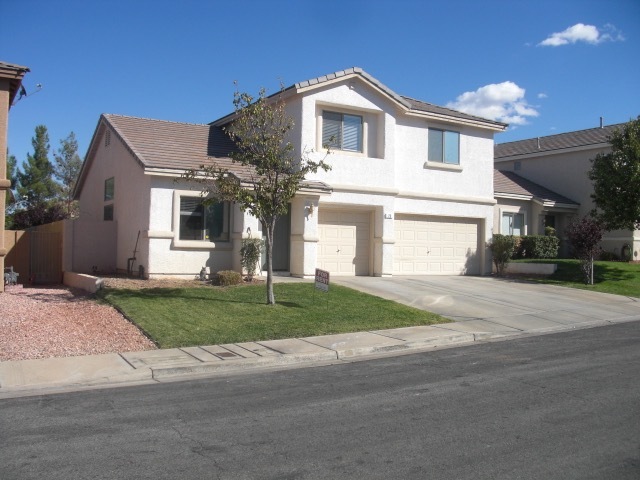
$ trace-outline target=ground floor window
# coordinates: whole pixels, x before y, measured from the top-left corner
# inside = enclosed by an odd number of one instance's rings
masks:
[[[229,241],[229,217],[230,207],[229,202],[219,202],[204,204],[202,198],[198,197],[180,197],[180,221],[179,240],[189,240],[208,241],[213,242],[220,241],[224,242]]]
[[[502,216],[501,233],[504,235],[514,235],[519,236],[524,234],[524,214],[520,213],[503,213]]]

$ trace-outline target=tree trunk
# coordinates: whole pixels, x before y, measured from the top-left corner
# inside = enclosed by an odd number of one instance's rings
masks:
[[[267,271],[267,305],[273,305],[276,303],[273,291],[273,283],[272,260],[272,251],[274,234],[275,224],[275,219],[271,219],[269,223],[266,226],[266,249]]]

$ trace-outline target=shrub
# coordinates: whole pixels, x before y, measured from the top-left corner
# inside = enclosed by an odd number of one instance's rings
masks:
[[[214,285],[223,286],[228,286],[241,284],[243,280],[242,275],[238,272],[230,270],[226,270],[224,271],[220,271],[215,274],[213,280]]]
[[[493,261],[496,267],[497,276],[503,276],[507,266],[514,253],[516,244],[516,237],[507,235],[494,234],[491,242],[489,246],[493,256]]]
[[[604,261],[618,261],[620,260],[619,256],[615,253],[614,252],[602,251],[599,255],[599,260]]]
[[[557,257],[559,248],[559,239],[554,236],[528,235],[522,237],[518,253],[520,258],[540,259],[555,258]]]
[[[248,238],[242,240],[242,245],[240,250],[241,260],[241,264],[243,268],[247,273],[248,280],[252,280],[256,270],[259,261],[260,261],[262,249],[264,245],[264,241],[259,238]]]
[[[550,226],[546,226],[545,229],[545,236],[556,236],[556,230],[555,228]]]
[[[572,222],[566,230],[566,233],[573,250],[574,255],[581,261],[581,266],[586,284],[593,284],[593,260],[601,253],[600,243],[604,234],[604,228],[601,222],[590,217],[583,217],[581,220]]]

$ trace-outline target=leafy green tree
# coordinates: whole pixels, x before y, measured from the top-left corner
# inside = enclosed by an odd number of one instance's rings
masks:
[[[592,181],[594,190],[592,197],[596,206],[592,215],[603,223],[606,230],[625,229],[633,230],[640,227],[640,116],[635,120],[626,123],[622,129],[616,129],[609,139],[612,149],[610,153],[597,155],[592,161],[592,167],[589,173],[589,177]]]
[[[46,126],[40,125],[35,128],[35,135],[32,139],[32,145],[34,149],[34,154],[27,154],[27,160],[23,167],[23,171],[18,170],[17,175],[18,184],[17,189],[19,199],[23,204],[25,208],[36,205],[40,205],[48,203],[56,199],[59,194],[60,188],[53,178],[54,170],[49,158],[49,138]]]
[[[286,113],[284,103],[281,98],[267,98],[264,87],[256,98],[247,93],[234,92],[235,117],[226,132],[235,143],[237,150],[229,154],[233,162],[242,166],[248,173],[241,179],[227,168],[216,164],[212,166],[201,165],[200,169],[187,172],[183,178],[200,182],[203,188],[203,195],[211,195],[220,200],[236,202],[243,211],[247,211],[262,222],[266,239],[267,281],[267,305],[276,304],[273,292],[272,251],[276,220],[287,212],[288,204],[300,188],[307,174],[331,168],[323,160],[313,161],[306,152],[296,156],[294,147],[288,140],[288,135],[294,125],[293,119]]]
[[[73,193],[78,176],[83,163],[78,153],[78,144],[73,130],[66,138],[60,141],[60,147],[54,154],[55,163],[54,166],[54,173],[61,185],[61,198],[65,208],[66,217],[70,218],[77,215],[77,203],[73,199]]]
[[[9,150],[7,148],[7,160],[6,177],[11,183],[11,187],[6,192],[5,203],[6,207],[5,222],[5,229],[13,229],[13,206],[15,203],[15,198],[13,190],[15,188],[16,180],[15,176],[17,164],[17,160],[15,156],[9,154]]]

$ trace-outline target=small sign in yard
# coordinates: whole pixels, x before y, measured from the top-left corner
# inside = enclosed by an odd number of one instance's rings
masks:
[[[329,272],[324,270],[318,269],[316,267],[315,274],[315,288],[323,291],[328,293],[329,287]]]

